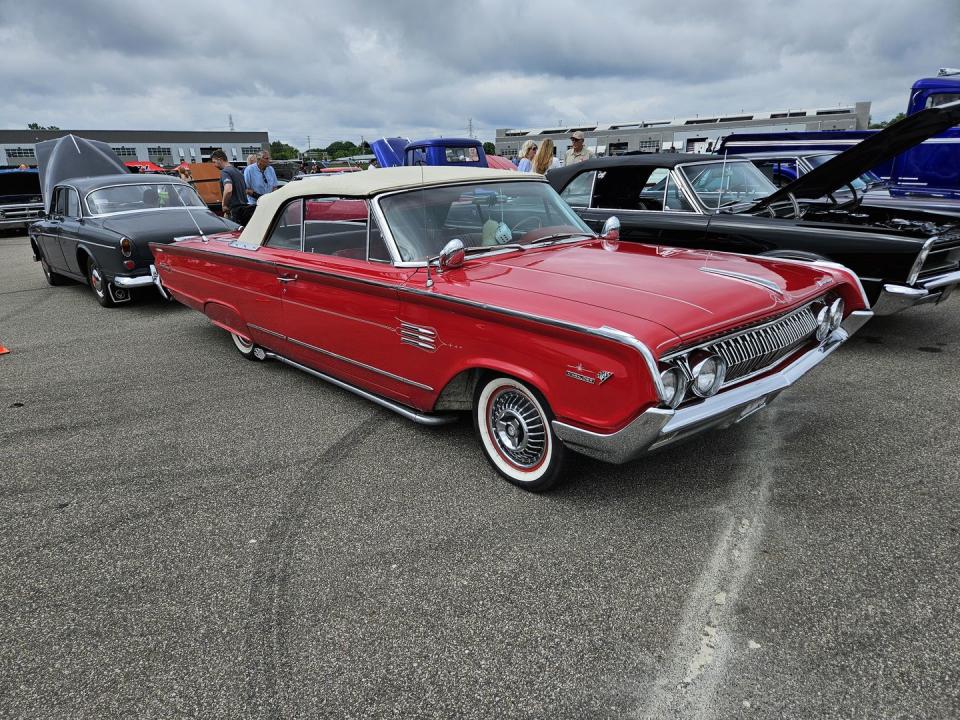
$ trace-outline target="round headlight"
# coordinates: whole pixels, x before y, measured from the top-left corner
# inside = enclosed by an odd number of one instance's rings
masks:
[[[130,257],[132,253],[132,244],[129,238],[122,237],[120,241],[120,249],[122,253],[125,257]]]
[[[833,331],[839,328],[843,320],[844,308],[844,303],[841,298],[837,298],[830,306],[830,330]]]
[[[817,342],[822,342],[827,338],[831,331],[830,309],[825,306],[819,312],[816,319],[817,321],[816,336]]]
[[[693,393],[701,397],[710,397],[718,392],[725,379],[727,365],[723,358],[717,355],[713,355],[698,363],[692,370],[693,379],[692,384]]]
[[[672,408],[676,408],[682,401],[684,397],[686,389],[686,383],[679,368],[675,367],[671,367],[661,373],[661,382],[665,391],[666,398],[663,403]]]

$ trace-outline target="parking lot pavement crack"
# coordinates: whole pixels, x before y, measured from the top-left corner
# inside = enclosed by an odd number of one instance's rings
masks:
[[[782,440],[774,410],[768,410],[762,421],[758,418],[739,454],[745,461],[737,464],[742,469],[733,482],[728,500],[716,509],[725,518],[708,561],[689,592],[673,642],[644,707],[634,717],[652,720],[675,718],[708,720],[719,717],[717,703],[728,674],[735,643],[731,628],[738,599],[751,570],[754,558],[762,536],[774,475],[771,464],[779,451]]]
[[[287,611],[285,607],[291,573],[291,563],[298,533],[329,470],[384,424],[384,412],[376,411],[359,425],[349,431],[326,450],[309,466],[300,472],[294,488],[284,499],[280,509],[267,531],[265,541],[259,544],[258,559],[254,567],[249,594],[245,654],[248,663],[247,672],[246,710],[248,717],[273,718],[285,717],[280,696],[279,680],[287,673],[285,662]]]

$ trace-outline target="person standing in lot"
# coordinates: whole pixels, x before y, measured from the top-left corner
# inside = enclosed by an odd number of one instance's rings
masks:
[[[554,143],[549,139],[544,139],[532,160],[533,172],[544,174],[551,169],[560,167],[560,161],[555,157],[554,150]]]
[[[276,173],[271,164],[271,159],[269,151],[262,151],[256,156],[256,160],[253,164],[249,164],[244,170],[243,175],[246,186],[247,202],[251,205],[256,205],[258,198],[276,189],[278,183]]]
[[[536,144],[531,140],[526,140],[521,147],[517,169],[521,172],[532,172],[533,168],[532,160],[537,150]]]
[[[583,132],[579,131],[575,131],[571,135],[572,148],[566,151],[564,162],[565,166],[586,161],[596,156],[595,153],[585,146],[585,136]]]
[[[245,225],[252,213],[253,207],[248,206],[246,199],[247,195],[243,174],[229,162],[224,151],[218,148],[211,153],[211,162],[221,171],[220,182],[222,193],[222,207],[225,216],[237,223]]]

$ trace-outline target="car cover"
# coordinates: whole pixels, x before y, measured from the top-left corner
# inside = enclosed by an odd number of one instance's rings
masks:
[[[57,139],[36,143],[36,153],[45,213],[49,213],[53,188],[59,183],[70,178],[123,174],[128,173],[128,169],[107,143],[86,139],[69,134]]]

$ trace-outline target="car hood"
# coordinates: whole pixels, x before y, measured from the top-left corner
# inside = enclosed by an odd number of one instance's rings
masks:
[[[375,156],[381,168],[403,166],[404,162],[404,150],[406,146],[410,141],[406,138],[400,137],[385,138],[373,141],[370,145],[371,150]]]
[[[788,197],[816,199],[840,189],[863,173],[889,160],[935,135],[944,131],[960,122],[960,101],[926,109],[903,119],[872,135],[820,166],[803,175],[757,203],[745,212],[755,212],[773,203],[790,199]]]
[[[626,330],[624,316],[640,319],[666,328],[683,341],[723,332],[785,311],[801,302],[821,295],[837,280],[827,270],[814,266],[728,254],[626,243],[610,245],[599,240],[589,243],[530,250],[501,259],[479,259],[464,266],[470,281],[523,292],[529,313],[548,316],[561,305],[593,309],[576,311],[595,326],[610,325]]]
[[[53,187],[69,178],[89,177],[120,174],[129,175],[128,169],[120,160],[107,143],[86,139],[69,134],[55,140],[43,141],[36,144],[36,154],[45,211],[49,213]]]
[[[238,229],[238,225],[214,214],[205,208],[188,209],[184,208],[169,208],[171,209],[148,210],[141,212],[130,212],[102,218],[101,223],[104,228],[138,242],[169,242],[178,237],[198,235],[198,225],[204,234],[218,233]]]

